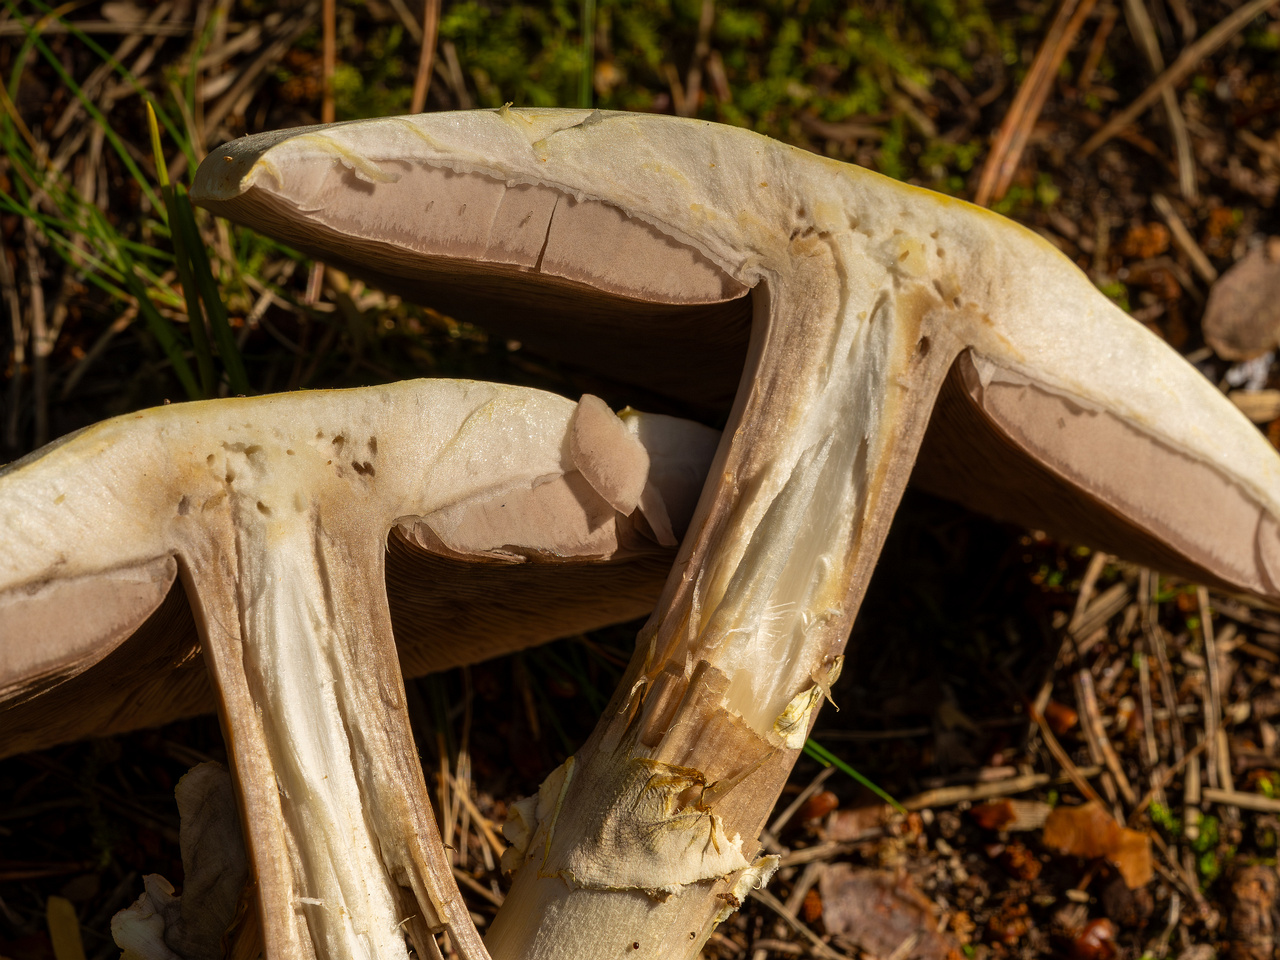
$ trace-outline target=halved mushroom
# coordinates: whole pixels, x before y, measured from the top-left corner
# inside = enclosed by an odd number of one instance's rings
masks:
[[[743,130],[658,116],[508,109],[360,122],[245,138],[210,154],[192,192],[204,205],[409,295],[428,299],[556,356],[609,370],[613,377],[715,409],[742,371],[727,428],[674,570],[619,691],[590,741],[522,810],[514,830],[528,859],[487,939],[497,958],[677,957],[694,955],[716,922],[772,870],[755,841],[831,680],[900,494],[924,442],[923,478],[941,493],[1202,579],[1273,598],[1280,595],[1280,460],[1257,432],[1192,368],[1103,297],[1074,265],[1036,235],[986,211],[777,143]]]
[[[407,934],[422,956],[439,956],[432,933],[449,926],[465,956],[484,956],[442,854],[407,718],[387,596],[460,589],[431,611],[438,630],[447,605],[495,613],[441,630],[413,654],[418,666],[461,661],[544,638],[557,628],[630,615],[644,607],[661,542],[674,545],[715,444],[715,432],[693,423],[626,412],[621,420],[593,396],[578,404],[541,391],[459,381],[413,381],[389,386],[166,406],[98,424],[3,469],[0,478],[0,753],[174,714],[177,698],[197,688],[188,662],[203,649],[234,764],[261,901],[267,953],[273,957],[405,957]],[[596,599],[576,603],[543,578],[503,579],[527,558],[546,560],[571,577],[579,559],[646,560],[595,588]],[[510,631],[477,650],[434,652],[479,628]],[[397,570],[398,589],[384,590],[384,567]],[[455,570],[462,560],[482,570],[462,579]],[[402,622],[422,612],[403,599]],[[199,630],[199,648],[188,634],[192,618]],[[486,581],[483,597],[468,581]]]
[[[441,512],[428,524],[406,520],[393,526],[387,539],[386,588],[402,673],[413,677],[506,654],[556,638],[641,616],[651,610],[666,574],[676,533],[684,532],[716,441],[716,432],[671,417],[625,412],[620,421],[595,397],[582,400],[590,416],[575,418],[575,436],[605,416],[641,442],[604,448],[606,458],[648,458],[646,494],[662,496],[619,524],[590,492],[582,469],[511,511],[496,528],[484,510]],[[214,711],[217,701],[202,655],[196,623],[173,558],[166,555],[136,566],[121,566],[88,576],[65,575],[17,586],[0,581],[0,757],[44,748],[88,735],[111,735]],[[356,477],[364,467],[344,438],[335,433],[331,445],[344,448]],[[477,521],[487,525],[500,549],[476,544]],[[465,540],[448,547],[436,528],[448,539],[459,526]],[[20,534],[1,517],[0,532],[10,538]],[[27,460],[0,468],[0,477],[15,473]],[[573,493],[594,506],[588,514]]]

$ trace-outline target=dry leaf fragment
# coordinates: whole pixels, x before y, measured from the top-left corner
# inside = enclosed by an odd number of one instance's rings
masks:
[[[1078,807],[1058,807],[1051,812],[1046,820],[1042,841],[1046,847],[1064,855],[1091,859],[1104,858],[1115,866],[1130,889],[1141,887],[1152,879],[1152,864],[1149,837],[1142,833],[1123,827],[1098,803],[1090,802]]]
[[[890,808],[883,804],[836,810],[828,816],[822,832],[823,838],[827,841],[842,842],[866,839],[881,828]]]
[[[837,863],[826,869],[819,882],[823,921],[828,933],[845,937],[855,942],[863,951],[879,957],[900,956],[896,952],[912,937],[918,938],[901,957],[905,960],[950,960],[961,956],[958,944],[950,935],[937,932],[938,923],[934,905],[917,890],[907,876],[896,877],[888,872]]]
[[[970,815],[980,827],[987,830],[1026,831],[1040,828],[1044,825],[1051,809],[1048,804],[1038,801],[1024,801],[1008,799],[999,799],[970,808]]]
[[[1270,389],[1261,390],[1234,390],[1227,396],[1241,410],[1250,421],[1261,424],[1271,422],[1280,416],[1280,390]]]
[[[1202,324],[1205,340],[1220,357],[1229,360],[1246,360],[1264,353],[1280,344],[1280,238],[1272,238],[1264,247],[1253,250],[1224,273],[1211,289]]]
[[[181,819],[180,838],[184,878],[182,896],[174,896],[174,889],[164,878],[154,874],[145,878],[145,892],[131,907],[118,913],[112,920],[112,933],[117,945],[147,960],[221,960],[224,937],[234,920],[249,872],[231,775],[220,763],[200,763],[181,778],[175,790]]]

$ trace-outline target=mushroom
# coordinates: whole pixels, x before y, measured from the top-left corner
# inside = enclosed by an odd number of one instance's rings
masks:
[[[105,421],[0,470],[0,753],[172,715],[192,688],[192,617],[213,683],[235,771],[259,893],[267,954],[272,957],[406,957],[406,932],[421,956],[439,956],[432,934],[448,926],[465,957],[485,956],[445,861],[409,728],[384,576],[389,569],[404,598],[408,579],[425,578],[415,592],[458,588],[463,560],[488,587],[489,627],[510,626],[513,637],[491,639],[480,655],[544,639],[558,628],[628,616],[652,603],[650,584],[686,522],[717,438],[709,428],[668,417],[613,412],[595,396],[575,403],[539,390],[442,380],[167,406]],[[515,580],[511,598],[496,594],[528,557],[572,576],[583,560],[616,559],[617,594],[575,603],[537,579]],[[433,652],[476,629],[466,625],[456,633],[417,639],[420,649],[406,657],[420,666],[476,657],[476,652]],[[480,606],[474,583],[461,604]],[[416,615],[406,597],[401,622]],[[514,623],[525,612],[535,624]]]
[[[1280,465],[1272,448],[1197,371],[1103,297],[1071,262],[1034,234],[987,211],[725,126],[666,117],[567,110],[505,109],[346,123],[242,138],[212,153],[199,168],[192,196],[212,209],[394,289],[479,320],[536,348],[714,412],[739,383],[707,484],[655,613],[641,633],[631,667],[590,741],[517,810],[509,832],[524,863],[486,941],[494,958],[693,957],[714,926],[775,868],[755,840],[836,674],[848,634],[897,503],[921,450],[921,480],[944,495],[1214,584],[1280,598]]]

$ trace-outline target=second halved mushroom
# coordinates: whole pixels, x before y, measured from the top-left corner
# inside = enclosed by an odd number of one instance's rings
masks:
[[[249,138],[213,152],[201,168],[194,193],[204,204],[398,290],[447,307],[559,357],[609,370],[615,377],[713,409],[737,387],[726,433],[678,561],[623,684],[593,737],[525,811],[526,863],[487,939],[495,958],[680,957],[694,954],[719,918],[770,870],[755,841],[838,661],[895,507],[921,450],[922,479],[943,494],[1205,580],[1275,598],[1280,592],[1280,464],[1273,450],[1205,379],[1103,297],[1077,268],[1037,236],[990,213],[735,129],[669,118],[579,111],[498,111],[363,122]]]
[[[5,722],[0,746],[12,750],[55,735],[34,727],[53,721],[61,687],[92,677],[111,710],[89,700],[57,729],[89,732],[123,706],[110,683],[172,668],[171,649],[139,649],[170,626],[155,619],[176,574],[184,582],[218,698],[238,783],[260,896],[267,953],[273,957],[393,957],[406,955],[406,934],[422,956],[438,955],[432,933],[448,928],[465,956],[484,956],[441,851],[408,724],[384,581],[387,531],[398,527],[406,553],[415,543],[441,557],[485,559],[491,569],[536,554],[563,565],[574,558],[642,555],[675,539],[716,439],[712,430],[664,417],[616,416],[592,396],[577,404],[539,391],[458,381],[418,381],[382,387],[168,406],[97,424],[0,471],[0,709]],[[570,619],[590,619],[607,605],[570,612]],[[490,581],[489,606],[504,608]]]

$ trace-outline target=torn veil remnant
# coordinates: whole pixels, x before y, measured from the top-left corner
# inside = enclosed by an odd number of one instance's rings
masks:
[[[1073,264],[1034,234],[987,211],[728,127],[661,116],[505,109],[348,123],[244,138],[217,151],[201,166],[192,195],[202,204],[400,292],[481,322],[538,350],[714,412],[729,407],[728,425],[678,560],[619,692],[556,794],[559,817],[527,819],[526,860],[486,940],[495,958],[693,957],[719,917],[769,870],[755,843],[820,698],[809,693],[834,671],[893,513],[919,454],[917,479],[942,494],[1209,583],[1280,597],[1280,463],[1266,441],[1192,368],[1108,301]],[[617,860],[635,855],[679,860],[659,876],[623,879]],[[640,802],[653,829],[617,821]]]
[[[0,753],[57,719],[49,706],[66,686],[105,693],[59,721],[62,737],[107,727],[117,703],[108,687],[170,668],[172,617],[155,617],[167,604],[190,605],[233,759],[260,901],[267,957],[406,958],[406,936],[421,956],[440,956],[432,935],[447,928],[463,957],[485,956],[444,857],[409,727],[383,574],[398,558],[387,551],[387,531],[397,528],[404,553],[467,560],[482,581],[527,558],[544,558],[569,575],[578,561],[650,555],[675,536],[714,446],[715,432],[696,424],[627,412],[621,420],[595,397],[578,404],[538,390],[441,380],[166,406],[101,422],[0,470]],[[147,887],[154,916],[177,913],[161,882]],[[569,606],[568,623],[602,612]],[[170,594],[176,576],[182,579],[186,598]],[[554,608],[556,595],[544,592],[539,603]]]

